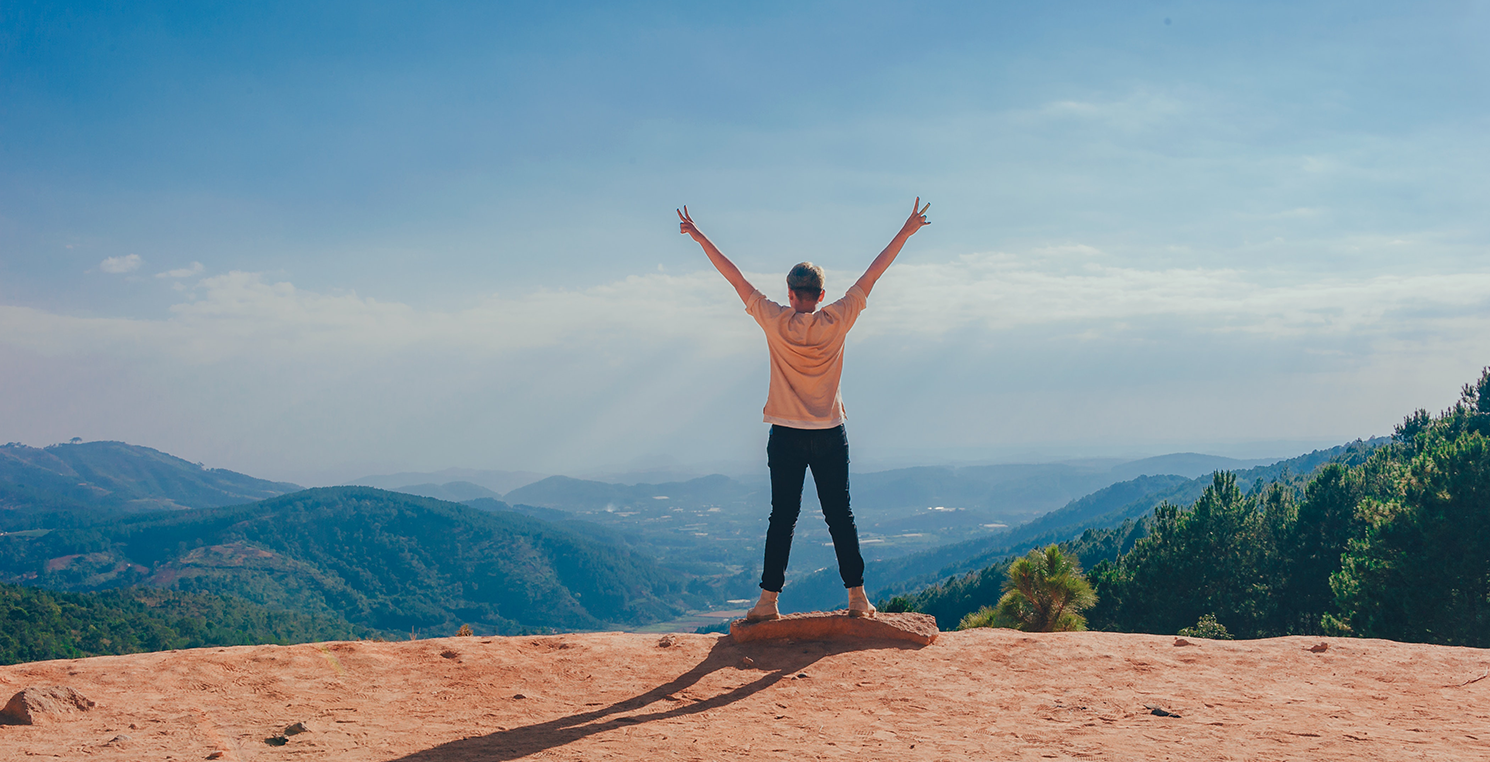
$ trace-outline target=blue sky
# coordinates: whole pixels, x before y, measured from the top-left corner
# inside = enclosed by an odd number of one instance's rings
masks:
[[[1385,432],[1410,409],[1443,407],[1490,359],[1489,215],[1490,7],[1483,3],[1213,3],[881,4],[860,2],[748,4],[238,4],[212,9],[177,5],[10,3],[0,13],[0,438],[42,445],[71,437],[123,439],[251,473],[322,483],[378,471],[456,466],[574,472],[666,458],[695,464],[756,463],[764,441],[765,346],[729,288],[675,226],[672,208],[687,202],[701,227],[770,295],[783,299],[781,273],[801,258],[823,263],[840,293],[897,229],[915,195],[933,201],[932,220],[882,282],[850,342],[845,393],[861,464],[1205,451],[1254,457]]]

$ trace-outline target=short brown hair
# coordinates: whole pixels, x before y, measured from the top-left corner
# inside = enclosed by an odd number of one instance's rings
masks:
[[[797,293],[800,298],[814,298],[824,290],[824,269],[810,262],[801,262],[793,267],[787,275],[787,285],[790,290]]]

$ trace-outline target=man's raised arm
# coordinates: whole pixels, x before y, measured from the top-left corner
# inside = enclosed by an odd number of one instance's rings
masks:
[[[867,296],[879,278],[888,268],[901,250],[907,240],[923,226],[930,224],[926,216],[926,210],[931,206],[929,202],[922,208],[918,196],[913,204],[913,212],[892,241],[873,261],[857,283],[863,292]]]
[[[678,213],[680,220],[680,232],[691,236],[703,249],[716,268],[736,290],[742,301],[746,301],[755,290],[739,270],[695,225],[688,213],[686,205]]]

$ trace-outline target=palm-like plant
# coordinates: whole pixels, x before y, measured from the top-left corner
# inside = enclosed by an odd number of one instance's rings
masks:
[[[996,607],[986,607],[965,617],[959,628],[998,626],[1010,626],[1026,632],[1056,632],[1085,630],[1085,621],[1080,612],[1096,604],[1096,595],[1082,574],[1077,560],[1061,552],[1057,545],[1052,545],[1042,549],[1037,549],[1012,563],[1003,587],[1004,593]]]

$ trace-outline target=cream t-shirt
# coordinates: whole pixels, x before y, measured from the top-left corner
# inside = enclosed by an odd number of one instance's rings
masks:
[[[844,424],[846,417],[840,391],[844,343],[848,332],[867,303],[866,293],[856,283],[842,298],[811,313],[798,313],[791,307],[775,303],[756,290],[745,300],[746,310],[765,331],[770,357],[770,382],[767,402],[763,410],[765,422],[799,429],[828,429]]]

